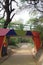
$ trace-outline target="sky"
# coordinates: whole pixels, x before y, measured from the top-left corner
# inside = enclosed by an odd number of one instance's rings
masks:
[[[31,15],[30,14],[27,10],[25,11],[24,9],[23,11],[17,14],[13,17],[12,21],[19,21],[19,20],[24,24],[28,23],[27,22],[30,18],[34,18],[40,16],[40,14],[36,15],[35,16]]]
[[[21,10],[23,11],[18,13],[13,17],[12,21],[16,21],[20,20],[23,24],[26,24],[26,21],[30,18],[28,14],[27,10]],[[12,7],[14,8],[15,7],[17,11],[18,8],[15,3],[15,6],[13,1],[12,5],[13,3]],[[18,1],[19,5],[21,6],[22,5],[19,0],[15,0]]]
[[[16,20],[14,21],[18,20],[22,20],[20,21],[24,24],[26,24],[26,21],[28,21],[30,17],[29,16],[28,12],[26,11],[22,11],[22,12],[14,16],[13,20],[12,21]]]
[[[25,11],[24,9],[23,11],[18,13],[13,17],[12,22],[20,20],[23,24],[26,24],[26,22],[30,17],[28,14],[27,10]],[[16,3],[12,2],[12,8],[15,8],[16,9],[15,13],[18,9],[18,6],[17,8]],[[0,16],[1,18],[3,14],[3,11],[1,11]],[[21,7],[21,4],[19,0],[15,0],[18,1],[18,2]],[[14,12],[10,15],[12,16]],[[6,13],[5,15],[5,20],[6,18]]]
[[[41,14],[35,15],[37,16],[30,15],[29,10],[28,11],[24,9],[25,10],[21,10],[23,11],[18,13],[13,17],[12,22],[20,20],[23,24],[27,24],[26,23],[30,18],[39,16]],[[18,6],[17,8],[16,3],[12,2],[12,8],[15,8],[16,9],[15,12],[18,10]],[[20,0],[15,0],[18,1],[18,2],[21,7],[22,3],[21,5]],[[2,10],[1,15],[2,17],[3,12]],[[12,15],[14,12],[11,14]],[[15,5],[14,6],[14,4],[15,4]],[[5,18],[6,18],[6,17],[5,16]]]
[[[36,16],[30,15],[29,11],[31,10],[29,8],[27,12],[27,8],[25,11],[25,9],[23,10],[17,14],[13,17],[12,21],[16,21],[20,20],[23,24],[26,24],[29,19],[33,17],[33,18],[36,17],[40,16],[40,13],[38,11],[39,14],[34,15]],[[15,6],[13,2],[12,8],[13,7],[14,8],[15,7],[17,11],[18,8],[15,3]],[[15,0],[18,1],[18,2],[21,7],[22,3],[21,5],[20,0]],[[33,9],[33,8],[32,7],[32,9]]]

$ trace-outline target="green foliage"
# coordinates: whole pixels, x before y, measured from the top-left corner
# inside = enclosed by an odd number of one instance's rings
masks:
[[[18,37],[10,37],[10,45],[14,45],[15,46],[20,43],[33,43],[33,41],[31,37],[27,38],[25,37],[20,37],[22,36]]]
[[[20,30],[23,30],[24,26],[25,25],[21,24],[19,26]]]
[[[43,16],[41,17],[39,17],[39,21],[42,22],[43,22]]]
[[[16,30],[23,30],[24,26],[23,24],[19,24],[16,28]]]
[[[38,19],[36,18],[31,18],[31,20],[30,18],[28,22],[27,20],[27,23],[33,23],[38,22]]]
[[[10,37],[10,43],[8,44],[12,45],[17,46],[18,42],[18,38]]]
[[[24,2],[29,0],[21,0],[21,2]]]
[[[28,24],[31,23],[30,28],[30,30],[34,31],[38,31],[40,34],[41,43],[43,43],[43,24],[42,26],[43,22],[43,17],[39,17],[39,19],[35,18],[31,19],[27,22]],[[33,28],[32,29],[32,27],[33,27]]]
[[[4,21],[6,20],[2,19],[1,18],[0,23],[4,23]]]
[[[0,28],[4,28],[3,27],[5,21],[6,20],[2,19],[0,21]]]
[[[16,32],[18,36],[25,36],[26,32],[27,31],[19,30],[15,30],[15,32]]]
[[[14,22],[10,22],[8,26],[8,28],[13,28],[17,30],[23,30],[24,26],[21,21],[16,21]]]
[[[30,40],[28,38],[22,37],[21,36],[20,42],[23,43],[29,43]]]
[[[33,28],[34,30],[37,25],[38,25],[39,19],[35,18],[32,18],[28,20],[27,23],[28,24],[30,24],[30,29],[32,32]]]

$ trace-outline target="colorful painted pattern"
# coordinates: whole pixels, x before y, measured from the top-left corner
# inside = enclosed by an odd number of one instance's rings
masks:
[[[28,36],[32,36],[33,35],[31,31],[27,31],[19,30],[12,30],[14,29],[11,30],[5,35],[10,36],[12,35],[17,36],[26,36],[24,35]]]
[[[30,32],[32,31],[28,31],[18,30],[10,29],[12,30],[8,29],[0,29],[0,49],[2,46],[4,40],[5,43],[5,41],[4,37],[7,36],[32,36],[33,40],[37,50],[40,48],[41,45],[40,42],[41,44],[40,40],[40,36],[38,32],[34,31]],[[7,43],[6,42],[6,44],[7,44]]]

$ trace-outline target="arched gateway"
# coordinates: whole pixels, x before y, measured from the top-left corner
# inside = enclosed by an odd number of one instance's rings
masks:
[[[35,46],[37,51],[40,49],[41,45],[40,38],[40,34],[38,32],[34,31],[24,31],[11,29],[12,30],[8,29],[0,29],[0,57],[4,55],[4,57],[7,53],[7,44],[8,42],[6,40],[6,36],[32,36],[32,38],[34,42],[34,46]],[[4,50],[3,51],[3,49],[4,49]]]

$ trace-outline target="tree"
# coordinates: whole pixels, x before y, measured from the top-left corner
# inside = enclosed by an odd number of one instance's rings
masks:
[[[3,28],[4,22],[6,20],[2,19],[0,21],[0,28]]]
[[[18,30],[22,30],[23,32],[24,25],[23,24],[19,24],[18,27],[15,28]]]
[[[40,16],[39,19],[39,21],[43,23],[43,16]]]
[[[28,20],[27,23],[28,24],[30,24],[30,30],[34,30],[37,25],[38,25],[39,21],[39,19],[37,18],[32,18]]]
[[[20,8],[18,4],[20,4],[15,0],[0,0],[0,14],[2,10],[3,12],[3,16],[1,17],[0,15],[1,18],[0,19],[4,18],[5,14],[6,16],[6,20],[4,24],[4,28],[7,28],[8,25],[12,20],[17,11],[16,10],[16,9],[12,7],[13,1],[15,5],[16,2],[16,6],[19,8],[21,9],[19,10],[23,10],[24,7],[25,9],[29,7],[30,9],[33,5],[33,9],[34,8],[43,13],[43,0],[21,0],[24,2],[25,1],[27,4],[22,3],[22,6]],[[41,6],[41,7],[40,8],[40,6]],[[16,11],[16,12],[15,13],[15,11]],[[13,13],[13,14],[12,15],[12,13]]]
[[[37,11],[38,9],[38,11],[43,13],[43,0],[21,0],[21,2],[25,3],[26,2],[30,8],[31,7],[34,6],[32,7],[36,8]],[[25,7],[26,9],[26,6]]]
[[[3,11],[3,14],[2,17],[0,16],[0,19],[4,18],[6,13],[6,20],[4,24],[4,28],[7,28],[8,24],[12,21],[12,18],[14,17],[15,14],[17,13],[15,12],[15,8],[12,7],[12,5],[14,1],[14,4],[16,3],[17,8],[18,7],[18,2],[16,0],[0,0],[0,13],[1,13],[1,11]],[[13,12],[14,12],[14,13]],[[13,14],[12,13],[13,13]]]
[[[42,45],[43,47],[43,18],[39,17],[39,19],[35,18],[31,19],[27,22],[29,25],[29,21],[31,23],[30,28],[30,30],[39,32],[40,33],[40,37]],[[33,27],[33,28],[32,29],[32,27]]]

